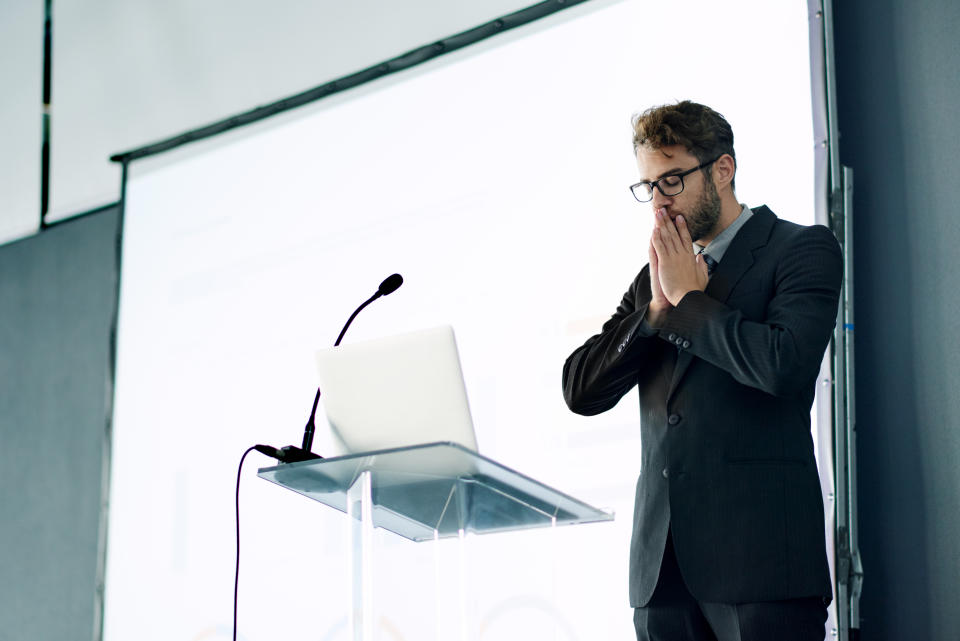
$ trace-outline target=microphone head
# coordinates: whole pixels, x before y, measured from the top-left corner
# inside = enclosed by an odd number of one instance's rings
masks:
[[[401,275],[395,273],[385,279],[380,285],[377,293],[382,296],[387,295],[397,290],[403,284],[403,279]]]

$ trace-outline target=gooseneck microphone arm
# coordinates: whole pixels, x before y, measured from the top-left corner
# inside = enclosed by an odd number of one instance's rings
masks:
[[[375,300],[383,295],[379,290],[376,293],[364,302],[351,314],[336,340],[333,347],[339,346],[347,330],[352,322],[359,313],[363,309]]]
[[[320,389],[318,387],[308,421],[306,425],[303,439],[301,449],[306,452],[311,452],[313,438],[315,430],[315,417],[320,397]]]
[[[334,347],[339,346],[348,328],[361,310],[380,297],[388,295],[400,287],[404,279],[398,274],[392,274],[381,283],[376,293],[364,302],[351,314],[340,333],[335,342]],[[321,393],[319,387],[316,393],[311,412],[306,425],[302,445],[299,451],[292,447],[285,448],[281,451],[291,454],[298,460],[308,460],[299,456],[310,455],[306,458],[320,458],[311,452],[312,444],[315,431],[315,417]]]
[[[301,449],[306,452],[310,452],[315,431],[315,416],[321,394],[319,387],[316,393],[311,412],[306,425],[303,439]],[[348,328],[359,312],[383,294],[379,291],[363,303],[351,314],[336,340],[333,347],[339,346]]]

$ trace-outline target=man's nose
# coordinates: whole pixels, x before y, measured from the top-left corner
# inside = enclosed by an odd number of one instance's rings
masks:
[[[652,199],[652,206],[655,211],[661,207],[665,207],[672,204],[673,199],[672,197],[664,196],[656,186],[653,190]]]

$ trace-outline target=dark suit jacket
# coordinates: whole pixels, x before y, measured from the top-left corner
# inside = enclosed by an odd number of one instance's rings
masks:
[[[639,389],[642,449],[630,557],[630,603],[635,607],[646,605],[654,591],[669,526],[681,572],[691,593],[702,601],[736,603],[832,595],[825,549],[823,506],[810,429],[810,414],[821,361],[835,324],[842,273],[842,256],[834,235],[824,226],[805,227],[778,219],[768,208],[760,207],[733,239],[704,292],[689,292],[669,314],[663,326],[655,331],[642,322],[651,297],[648,265],[635,278],[609,322],[566,360],[562,374],[566,404],[578,414],[593,415],[609,409],[636,384]]]

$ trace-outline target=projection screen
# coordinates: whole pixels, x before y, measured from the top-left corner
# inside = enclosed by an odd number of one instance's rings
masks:
[[[347,317],[393,271],[405,276],[403,288],[366,309],[347,332],[346,343],[450,323],[455,329],[481,453],[598,507],[616,511],[614,522],[417,544],[381,532],[377,548],[378,639],[628,639],[633,633],[627,597],[627,559],[633,492],[640,461],[638,402],[631,393],[613,410],[591,419],[570,414],[561,398],[560,371],[567,354],[602,326],[645,261],[652,214],[626,188],[638,179],[630,141],[630,115],[648,106],[688,98],[711,105],[727,117],[736,133],[738,198],[749,205],[768,204],[782,219],[814,223],[814,154],[806,3],[624,0],[583,5],[424,65],[217,140],[130,165],[126,187],[104,639],[230,639],[234,557],[234,488],[240,455],[253,443],[299,444],[316,385],[314,352],[332,343]],[[253,453],[241,477],[240,637],[251,641],[282,638],[347,639],[350,603],[349,540],[344,515],[256,478],[255,468],[273,463]],[[326,456],[333,449],[322,418],[313,450]],[[468,577],[453,593],[442,587],[457,567]]]

